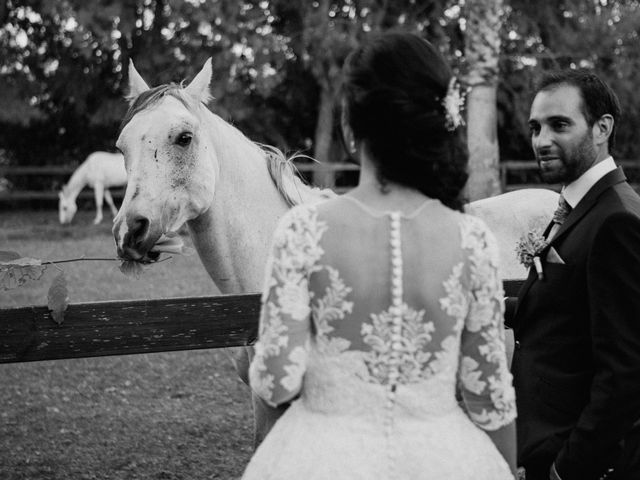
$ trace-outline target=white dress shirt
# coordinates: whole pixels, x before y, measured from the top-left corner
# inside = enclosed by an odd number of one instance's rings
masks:
[[[598,162],[581,175],[579,178],[562,188],[562,195],[570,206],[574,208],[593,186],[603,177],[608,173],[616,169],[617,167],[612,157],[610,156],[599,162]]]

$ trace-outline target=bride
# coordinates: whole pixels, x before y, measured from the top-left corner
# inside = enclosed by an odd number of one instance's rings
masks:
[[[498,256],[494,237],[480,219],[461,213],[467,161],[461,129],[459,88],[443,58],[431,44],[412,34],[388,33],[353,51],[344,67],[342,130],[348,150],[362,164],[359,185],[348,194],[315,206],[302,205],[285,214],[276,230],[262,302],[260,334],[250,372],[251,387],[271,405],[291,404],[248,463],[243,479],[346,479],[414,479],[489,480],[512,479],[515,468],[515,400],[504,349],[501,280],[496,268]]]

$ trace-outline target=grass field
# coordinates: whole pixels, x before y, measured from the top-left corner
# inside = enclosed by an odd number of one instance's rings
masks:
[[[252,421],[248,389],[238,380],[224,351],[220,350],[197,351],[0,365],[0,480],[34,479],[42,480],[115,479],[233,479],[240,475],[251,454]],[[124,276],[117,268],[118,262],[78,262],[63,264],[72,303],[121,299],[214,295],[217,291],[197,257],[175,257],[149,267],[138,280]],[[5,208],[0,213],[0,250],[13,250],[23,255],[47,260],[86,257],[116,257],[108,217],[101,226],[92,226],[93,211],[80,211],[71,227],[58,226],[56,211],[9,211]],[[0,294],[0,307],[46,304],[46,292],[56,270],[51,268],[40,280]]]

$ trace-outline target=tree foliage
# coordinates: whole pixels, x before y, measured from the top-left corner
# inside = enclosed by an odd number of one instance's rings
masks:
[[[212,87],[215,99],[214,110],[222,116],[250,126],[269,124],[270,110],[258,108],[280,83],[286,60],[287,45],[285,39],[273,33],[270,25],[274,19],[267,9],[258,7],[256,2],[215,1],[211,2],[148,0],[129,2],[118,0],[41,0],[29,2],[10,2],[4,25],[0,32],[0,57],[4,59],[0,76],[0,100],[3,106],[0,121],[11,134],[1,139],[3,145],[11,146],[22,163],[53,163],[71,158],[78,163],[90,151],[113,148],[115,133],[126,108],[123,97],[126,92],[126,66],[130,58],[152,84],[181,81],[192,77],[208,57],[212,57],[216,79]],[[50,146],[49,154],[31,151],[34,134],[50,141],[37,143]],[[20,129],[31,132],[30,139],[21,143],[14,133]],[[261,132],[267,138],[273,132]]]
[[[468,0],[209,0],[3,0],[0,5],[0,162],[31,164],[79,163],[90,151],[112,149],[119,122],[125,112],[126,67],[130,58],[151,84],[191,79],[209,56],[213,58],[214,72],[212,110],[241,127],[251,138],[289,150],[302,150],[324,159],[341,159],[335,136],[335,104],[341,65],[350,49],[377,32],[391,28],[415,31],[437,44],[463,77],[473,60],[465,57]],[[634,127],[640,120],[640,101],[635,94],[635,79],[640,67],[639,43],[640,9],[637,0],[505,0],[499,69],[498,106],[498,130],[501,158],[531,158],[526,122],[535,80],[545,70],[557,67],[582,67],[592,69],[613,85],[625,109],[619,131],[619,158],[638,157]]]
[[[637,158],[640,154],[637,144],[634,140],[640,120],[640,100],[635,93],[637,76],[640,71],[640,44],[638,34],[640,27],[640,2],[624,0],[615,1],[605,0],[542,0],[535,2],[520,0],[510,0],[505,23],[501,67],[501,79],[499,97],[499,134],[503,158],[531,158],[527,124],[529,109],[536,81],[544,71],[561,68],[584,68],[592,70],[610,84],[619,97],[623,108],[623,114],[619,124],[617,157],[622,158]]]

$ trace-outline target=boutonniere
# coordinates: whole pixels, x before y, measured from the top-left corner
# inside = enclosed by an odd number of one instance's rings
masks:
[[[536,229],[529,232],[522,236],[516,245],[516,252],[518,260],[522,264],[528,269],[533,265],[535,268],[539,279],[542,280],[544,276],[540,256],[541,252],[547,247],[548,243],[542,234],[541,230]]]

